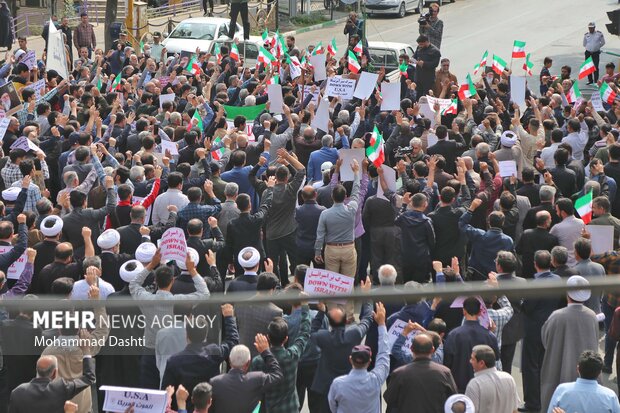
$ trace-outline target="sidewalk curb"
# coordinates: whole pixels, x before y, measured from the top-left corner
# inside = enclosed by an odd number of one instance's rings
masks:
[[[347,21],[348,17],[343,17],[338,19],[332,20],[322,23],[306,27],[284,33],[281,35],[285,37],[288,36],[294,36],[299,34],[334,26],[338,24],[343,23]]]

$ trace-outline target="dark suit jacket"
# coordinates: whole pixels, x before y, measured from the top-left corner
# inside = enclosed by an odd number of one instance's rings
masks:
[[[5,355],[4,360],[4,366],[6,370],[8,391],[11,391],[21,384],[32,380],[36,375],[36,363],[43,348],[36,346],[35,338],[42,334],[41,328],[34,328],[31,320],[25,317],[19,315],[14,319],[0,321],[0,344]]]
[[[47,378],[36,378],[27,383],[22,384],[12,391],[9,404],[9,413],[55,412],[64,412],[64,402],[69,400],[94,383],[95,383],[95,360],[92,358],[83,358],[83,375],[75,379],[69,380],[59,378],[54,380]]]
[[[457,142],[453,140],[446,139],[444,140],[439,140],[436,144],[432,146],[427,149],[427,155],[441,155],[446,159],[446,164],[444,169],[446,173],[453,174],[456,172],[456,168],[455,161],[457,157],[461,155],[466,148],[465,144]]]
[[[383,396],[388,406],[388,411],[408,412],[415,406],[415,411],[426,412],[443,412],[445,401],[449,397],[457,392],[456,385],[450,369],[429,359],[418,358],[411,363],[395,370],[390,377],[387,389]]]
[[[196,267],[198,273],[205,277],[209,275],[211,270],[209,265],[206,260],[205,255],[209,249],[215,253],[219,253],[225,249],[225,242],[224,237],[219,227],[211,228],[211,233],[214,238],[202,239],[196,236],[189,236],[187,239],[187,246],[196,249],[200,258],[198,265]]]
[[[257,371],[245,373],[239,369],[235,368],[231,369],[228,373],[219,375],[210,380],[213,388],[213,403],[209,411],[213,413],[251,413],[261,399],[264,392],[280,382],[283,377],[282,371],[277,361],[270,350],[265,350],[261,355],[265,364],[264,372]]]
[[[271,303],[266,304],[249,305],[239,306],[235,311],[239,332],[239,343],[247,346],[250,350],[252,358],[258,355],[258,353],[254,346],[254,343],[256,334],[267,334],[267,328],[270,322],[277,317],[281,317],[283,313],[282,309]]]
[[[522,266],[522,276],[525,278],[533,278],[536,271],[534,265],[534,255],[536,251],[541,250],[551,251],[552,248],[560,244],[557,237],[549,233],[549,231],[541,228],[527,229],[522,235],[516,247],[516,253],[521,256]]]
[[[563,166],[557,166],[549,171],[551,172],[553,178],[553,181],[559,190],[562,196],[569,198],[577,191],[577,179],[576,175],[574,171]]]
[[[131,224],[118,228],[120,236],[120,252],[122,253],[131,254],[135,253],[136,249],[142,242],[142,235],[139,231],[141,226],[140,224]]]
[[[108,282],[114,287],[115,291],[120,291],[128,284],[120,278],[120,267],[126,262],[133,259],[133,255],[124,253],[116,254],[108,252],[105,252],[100,254],[102,269],[102,274],[101,276],[103,280]]]
[[[523,230],[533,229],[537,227],[535,218],[538,211],[546,211],[550,213],[552,221],[551,227],[558,223],[562,220],[557,216],[554,205],[550,203],[542,203],[535,207],[534,207],[527,211],[526,215],[523,222]]]
[[[432,224],[435,234],[435,247],[433,251],[433,259],[440,261],[445,265],[450,264],[452,257],[457,257],[461,262],[465,256],[466,239],[459,229],[458,224],[460,218],[465,211],[465,208],[461,208],[450,206],[439,207],[427,216],[432,220]]]
[[[529,200],[532,207],[540,205],[540,197],[539,195],[540,185],[531,183],[529,184],[525,184],[515,191],[519,195],[526,196]]]

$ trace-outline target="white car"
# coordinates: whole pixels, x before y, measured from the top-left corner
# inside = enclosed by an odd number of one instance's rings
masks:
[[[175,27],[175,28],[162,43],[169,54],[179,53],[185,51],[194,53],[197,47],[202,51],[206,51],[210,50],[212,41],[218,39],[227,39],[230,25],[230,19],[207,17],[185,19]],[[243,29],[238,23],[236,26],[235,38],[243,39]]]
[[[250,40],[239,41],[238,49],[241,57],[245,57],[245,67],[253,67],[257,64],[259,49],[264,43],[260,36],[250,36]],[[219,39],[212,42],[208,52],[213,55],[216,42],[220,47],[224,45],[230,49],[232,41],[229,39]],[[216,56],[212,56],[211,60],[216,60]]]
[[[386,73],[397,70],[399,66],[399,56],[402,54],[407,54],[411,59],[416,49],[411,45],[402,43],[375,41],[370,41],[368,44],[368,49],[371,63],[377,70],[381,67],[385,67]]]
[[[431,3],[439,3],[440,7],[443,3],[443,0],[366,0],[365,7],[368,15],[396,15],[401,18],[405,17],[408,12],[413,12],[418,11],[421,15],[425,6]]]

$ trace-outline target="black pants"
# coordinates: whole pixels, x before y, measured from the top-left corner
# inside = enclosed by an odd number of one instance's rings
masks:
[[[410,281],[415,281],[422,284],[430,282],[430,271],[431,269],[428,264],[429,263],[417,261],[419,262],[403,262],[402,267],[403,271],[402,273],[403,279],[403,283]]]
[[[512,368],[512,364],[514,356],[516,349],[516,343],[511,344],[502,344],[500,352],[502,366],[502,370],[507,373],[511,374]]]
[[[279,276],[282,287],[285,287],[289,282],[288,278],[289,272],[287,261],[287,255],[292,269],[294,269],[296,265],[297,250],[296,245],[295,232],[294,232],[286,236],[272,240],[267,240],[267,245],[268,257],[273,261],[274,267],[274,273]]]
[[[541,371],[545,350],[540,338],[528,337],[523,338],[522,361],[522,366],[521,364],[525,407],[535,411],[540,410],[541,406],[541,396],[540,392],[541,380]]]
[[[156,358],[154,349],[144,348],[143,353],[140,358],[140,387],[146,389],[154,389],[158,390],[160,386],[160,380],[159,371],[156,364]]]
[[[395,227],[375,227],[371,229],[370,239],[371,253],[370,264],[371,272],[373,280],[373,284],[378,285],[378,270],[381,265],[386,264],[392,264],[400,275],[398,259],[400,252],[400,240],[398,236],[398,229]]]
[[[205,13],[209,12],[213,13],[214,5],[214,4],[213,0],[202,0],[202,3],[203,9]],[[207,9],[207,4],[209,7],[209,9]]]
[[[231,19],[230,23],[229,34],[228,36],[232,39],[235,33],[238,14],[241,14],[241,16],[244,32],[244,39],[249,41],[250,29],[250,25],[248,11],[248,2],[242,2],[240,3],[231,3],[230,15]]]
[[[303,406],[305,399],[305,393],[308,392],[308,408],[310,413],[320,413],[320,394],[313,391],[310,388],[312,384],[317,367],[317,364],[299,364],[298,367],[296,382],[296,390],[298,395],[300,410]]]
[[[303,249],[297,246],[297,252],[296,265],[303,264],[309,266],[312,264],[313,267],[316,268],[324,269],[325,267],[324,263],[318,263],[314,260],[315,254],[314,249]]]
[[[589,75],[588,74],[588,78],[589,82],[597,82],[599,78],[599,69],[600,51],[598,52],[590,53],[592,52],[585,51],[585,58],[592,57],[592,60],[594,65],[596,69],[594,73]]]

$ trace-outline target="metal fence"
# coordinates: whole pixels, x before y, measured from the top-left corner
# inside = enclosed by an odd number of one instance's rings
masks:
[[[34,27],[42,27],[49,21],[50,17],[49,15],[41,12],[30,12],[26,13],[19,13],[13,20],[14,39],[20,36],[30,36],[34,34],[31,29]],[[97,25],[104,22],[104,16],[100,16],[99,8],[93,7],[89,7],[87,2],[84,2],[83,5],[76,7],[75,16],[68,18],[70,27],[74,27],[80,23],[80,13],[84,12],[89,13],[90,22]]]

